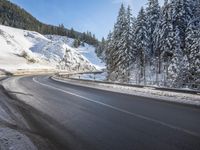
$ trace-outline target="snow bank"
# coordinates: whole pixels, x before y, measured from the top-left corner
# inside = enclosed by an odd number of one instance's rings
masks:
[[[89,71],[96,70],[95,64],[93,64],[85,57],[79,52],[79,50],[71,47],[70,41],[73,42],[73,40],[66,37],[54,36],[53,35],[51,39],[40,34],[36,32],[18,29],[1,25],[0,26],[0,54],[1,52],[0,59],[0,69],[10,71],[22,70],[33,69],[31,70],[38,69],[49,69],[72,70],[78,70]]]

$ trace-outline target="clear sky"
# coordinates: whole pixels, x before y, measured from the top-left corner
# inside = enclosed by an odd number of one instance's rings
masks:
[[[99,39],[104,36],[106,37],[109,31],[112,30],[114,23],[115,23],[119,8],[122,2],[126,4],[132,5],[133,14],[135,17],[142,6],[146,7],[147,0],[10,0],[26,10],[39,20],[45,23],[50,24],[57,25],[63,23],[65,27],[69,28],[73,27],[75,30],[83,32],[88,30],[95,34]],[[162,5],[164,0],[159,0]]]

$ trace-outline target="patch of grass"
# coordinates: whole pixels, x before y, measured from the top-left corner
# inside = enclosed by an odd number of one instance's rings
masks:
[[[36,60],[32,58],[31,58],[27,60],[29,61],[28,62],[32,63],[36,63]]]
[[[20,56],[26,59],[28,58],[28,56],[27,52],[23,51]]]
[[[37,61],[33,58],[30,57],[27,53],[28,52],[23,51],[20,56],[24,58],[30,63],[36,63]]]

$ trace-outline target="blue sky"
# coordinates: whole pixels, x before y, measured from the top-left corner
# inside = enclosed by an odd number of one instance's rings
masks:
[[[95,34],[99,39],[104,36],[107,36],[109,30],[112,30],[114,23],[115,23],[119,8],[122,2],[127,5],[131,5],[133,11],[133,15],[137,15],[138,12],[142,6],[146,6],[148,0],[10,0],[29,12],[35,17],[44,23],[56,25],[63,23],[65,27],[69,28],[73,27],[76,30],[83,32],[88,30]],[[159,0],[162,4],[164,0]]]

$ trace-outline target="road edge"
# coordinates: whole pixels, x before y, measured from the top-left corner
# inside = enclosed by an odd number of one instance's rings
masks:
[[[32,143],[32,148],[29,150],[37,150],[35,149],[42,150],[56,150],[56,149],[55,145],[50,142],[48,138],[44,137],[37,132],[33,129],[32,129],[23,113],[22,115],[23,106],[20,106],[19,102],[20,104],[21,100],[14,94],[9,92],[11,91],[11,90],[5,87],[4,84],[5,80],[9,79],[9,77],[7,76],[0,78],[0,89],[4,96],[3,98],[6,99],[1,101],[6,101],[6,105],[7,109],[11,110],[14,114],[16,119],[16,125],[15,123],[13,124],[7,123],[3,124],[1,121],[0,128],[3,131],[5,129],[9,131],[9,133],[14,135],[15,134],[20,135],[20,140],[26,144],[25,141],[29,140],[28,143],[29,143],[26,147]],[[13,141],[12,137],[11,139],[6,140],[9,142],[7,143],[12,143]],[[1,138],[4,138],[5,140],[6,136],[5,136]],[[27,149],[23,149],[21,150],[25,150]]]
[[[200,108],[200,96],[198,95],[195,96],[199,97],[199,100],[181,100],[180,98],[174,97],[165,96],[157,95],[150,93],[142,93],[137,91],[133,91],[138,87],[125,87],[121,85],[109,84],[100,83],[92,81],[77,80],[70,79],[72,78],[66,78],[60,77],[53,75],[55,76],[50,76],[49,78],[55,81],[65,83],[81,86],[86,87],[102,90],[119,93],[142,97],[148,98],[152,98],[158,101],[160,101],[170,103],[179,104],[193,107]],[[186,94],[188,95],[193,96],[192,94]],[[142,89],[140,86],[138,89]],[[147,89],[147,88],[144,87],[144,89]],[[149,88],[150,91],[152,89],[150,88]],[[128,90],[128,92],[124,91],[127,90]],[[163,92],[162,90],[161,92]],[[170,91],[169,93],[171,93]]]

